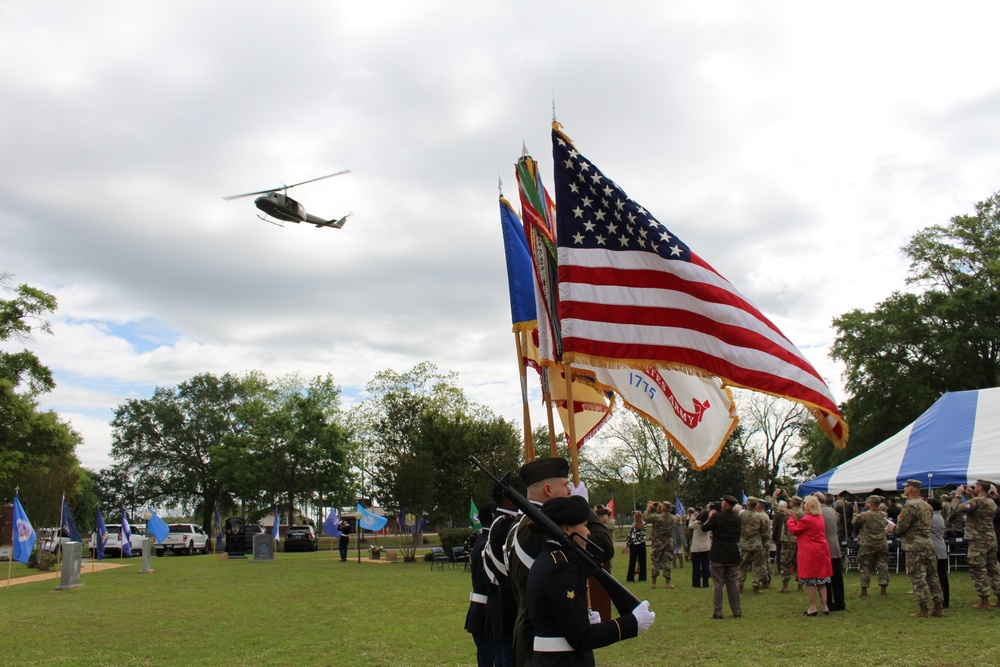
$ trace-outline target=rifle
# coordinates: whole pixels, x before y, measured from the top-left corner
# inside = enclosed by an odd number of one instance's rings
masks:
[[[562,528],[541,512],[538,506],[532,503],[511,485],[510,479],[512,475],[508,472],[502,478],[498,478],[480,463],[475,456],[469,456],[470,462],[477,467],[503,489],[504,495],[526,516],[546,533],[548,537],[557,541],[572,559],[591,571],[588,575],[596,578],[606,591],[615,607],[621,616],[629,615],[640,604],[640,600],[620,582],[607,572],[592,554],[578,542],[565,533]],[[603,551],[599,546],[577,535],[596,549]]]

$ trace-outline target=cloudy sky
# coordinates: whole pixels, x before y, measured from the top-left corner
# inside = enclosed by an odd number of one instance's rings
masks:
[[[31,345],[56,374],[59,387],[44,399],[84,436],[80,460],[95,469],[109,464],[110,419],[117,404],[205,372],[332,373],[352,405],[378,369],[404,371],[425,360],[455,372],[471,397],[518,421],[520,410],[497,203],[498,176],[512,200],[517,194],[512,166],[525,144],[550,175],[552,108],[582,152],[756,303],[828,378],[837,400],[844,400],[839,367],[828,358],[832,318],[853,308],[868,308],[904,285],[906,264],[898,249],[917,230],[967,212],[1000,187],[1000,89],[997,3],[743,2],[435,2],[6,2],[0,9],[0,270],[59,297],[52,333]],[[309,211],[328,218],[354,212],[343,230],[262,223],[249,199],[225,201],[221,197],[300,181],[343,169],[354,173],[293,190]]]

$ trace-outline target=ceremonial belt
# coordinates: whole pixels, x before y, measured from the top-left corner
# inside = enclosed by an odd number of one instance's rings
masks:
[[[486,604],[488,600],[487,596],[473,592],[470,595],[469,601],[481,604]]]
[[[535,636],[533,644],[534,651],[539,652],[573,652],[575,650],[564,637],[547,637]]]

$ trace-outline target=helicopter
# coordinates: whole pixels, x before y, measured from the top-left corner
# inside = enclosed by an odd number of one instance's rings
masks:
[[[318,228],[329,227],[339,229],[343,227],[349,214],[337,219],[326,219],[307,213],[303,205],[287,195],[287,191],[292,188],[309,183],[349,173],[350,169],[341,171],[294,184],[266,190],[223,197],[228,200],[256,195],[260,195],[254,202],[257,208],[264,212],[264,216],[257,215],[261,220],[283,227],[285,222],[292,222],[297,223],[304,222],[314,225]],[[277,223],[266,216],[270,216],[283,222]]]

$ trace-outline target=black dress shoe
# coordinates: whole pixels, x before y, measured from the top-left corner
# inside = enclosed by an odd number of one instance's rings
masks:
[[[723,616],[719,615],[714,615],[710,618],[720,620],[724,618]]]

